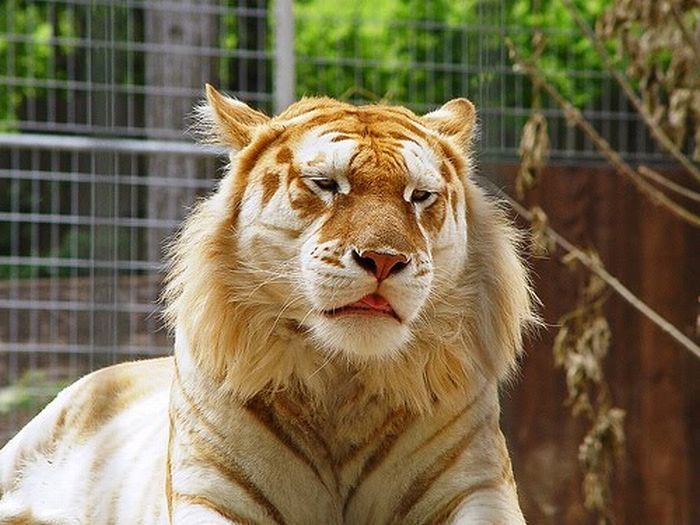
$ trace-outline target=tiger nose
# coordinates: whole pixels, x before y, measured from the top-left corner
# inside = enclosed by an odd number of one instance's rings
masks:
[[[399,272],[408,265],[409,258],[401,254],[385,253],[373,251],[365,251],[361,253],[353,250],[352,255],[357,264],[376,277],[380,282],[391,275]]]

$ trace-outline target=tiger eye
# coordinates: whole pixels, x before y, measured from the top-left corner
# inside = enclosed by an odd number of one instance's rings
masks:
[[[427,200],[431,197],[433,193],[429,191],[423,190],[413,190],[411,197],[411,201],[415,203],[419,203],[423,202]]]
[[[320,178],[316,179],[313,179],[313,181],[317,187],[324,191],[328,191],[333,193],[337,193],[339,189],[338,183],[334,179],[326,178]]]

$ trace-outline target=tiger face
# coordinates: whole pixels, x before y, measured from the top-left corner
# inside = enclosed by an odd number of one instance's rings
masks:
[[[390,356],[406,346],[428,301],[460,273],[466,259],[466,190],[462,179],[468,163],[456,145],[430,125],[442,116],[463,119],[461,131],[472,128],[474,117],[473,105],[464,99],[454,101],[438,112],[420,119],[407,110],[381,106],[356,107],[329,99],[310,99],[299,102],[274,119],[261,121],[232,164],[236,175],[229,183],[245,188],[237,205],[236,229],[242,262],[261,283],[257,293],[276,287],[281,302],[292,301],[282,316],[293,319],[321,348],[361,359]],[[233,125],[226,119],[245,107],[209,89],[209,105],[222,125]],[[265,276],[282,272],[287,278],[264,284]]]
[[[456,99],[421,117],[404,108],[379,105],[357,107],[327,98],[304,98],[273,119],[207,87],[207,102],[199,111],[199,129],[206,139],[227,146],[232,160],[216,191],[197,205],[172,243],[164,295],[166,319],[175,336],[175,353],[180,364],[191,363],[227,392],[246,400],[262,392],[296,389],[322,404],[346,378],[368,399],[377,395],[393,406],[424,412],[431,411],[436,401],[459,404],[479,381],[503,380],[514,370],[521,347],[523,330],[537,322],[526,268],[517,253],[518,235],[505,215],[470,178],[470,155],[475,116],[474,106],[465,99]]]

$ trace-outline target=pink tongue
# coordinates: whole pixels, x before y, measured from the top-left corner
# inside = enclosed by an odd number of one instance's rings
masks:
[[[385,309],[390,306],[388,302],[385,298],[378,294],[368,294],[357,302],[363,303],[375,309]]]

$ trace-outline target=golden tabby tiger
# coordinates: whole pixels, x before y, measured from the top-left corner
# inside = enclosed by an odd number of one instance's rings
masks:
[[[533,320],[527,276],[514,248],[514,233],[498,209],[473,182],[470,149],[475,126],[475,109],[466,99],[457,99],[422,117],[400,107],[377,105],[357,107],[327,98],[306,98],[272,119],[207,87],[208,104],[199,111],[207,136],[231,148],[231,165],[215,192],[195,209],[174,243],[166,292],[167,316],[175,335],[175,357],[118,365],[89,375],[65,390],[0,452],[0,524],[271,524],[322,525],[345,524],[524,524],[499,418],[498,385],[515,366],[524,327]]]

